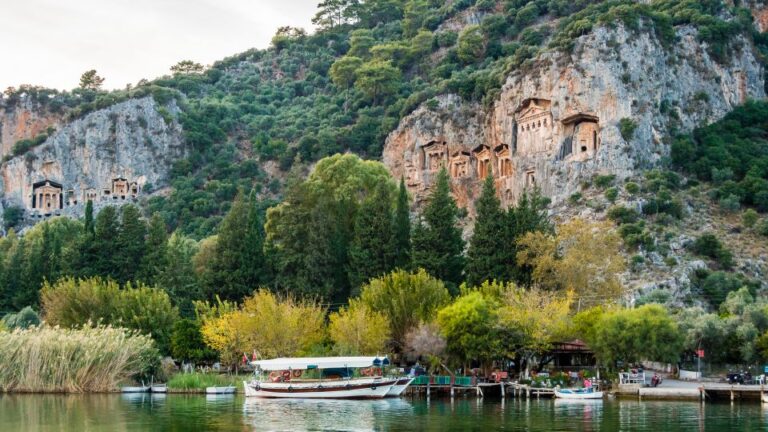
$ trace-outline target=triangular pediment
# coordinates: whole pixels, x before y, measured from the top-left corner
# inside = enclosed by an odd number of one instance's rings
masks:
[[[535,105],[532,105],[519,112],[518,119],[523,119],[538,116],[536,115],[547,113],[547,110]]]

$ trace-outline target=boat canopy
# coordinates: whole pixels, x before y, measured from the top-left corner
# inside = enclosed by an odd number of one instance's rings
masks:
[[[280,358],[265,360],[251,361],[252,365],[266,371],[285,370],[333,369],[350,368],[364,368],[374,366],[379,367],[391,364],[387,357],[360,357],[318,357],[296,358]]]

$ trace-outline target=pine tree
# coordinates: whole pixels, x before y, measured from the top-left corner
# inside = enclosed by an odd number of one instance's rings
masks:
[[[505,279],[516,282],[521,285],[529,286],[531,282],[531,267],[518,265],[516,259],[518,249],[517,244],[519,239],[528,232],[538,231],[551,232],[553,228],[547,214],[546,208],[548,204],[548,199],[540,194],[540,190],[536,189],[530,195],[525,191],[515,206],[508,209],[506,217],[505,242],[507,246],[504,250],[506,254],[504,261],[509,263]]]
[[[349,280],[353,295],[359,294],[359,288],[371,278],[379,276],[394,268],[394,256],[389,246],[393,235],[392,199],[389,187],[382,181],[375,189],[372,195],[363,202],[357,213],[355,222],[354,235],[349,252]]]
[[[263,237],[261,218],[256,207],[255,194],[246,200],[242,191],[237,196],[230,209],[219,227],[216,254],[211,264],[211,276],[207,290],[208,297],[212,298],[218,294],[221,299],[232,300],[239,300],[257,288],[261,281],[261,276],[264,271]]]
[[[159,213],[154,213],[152,216],[148,225],[144,251],[139,275],[139,279],[149,285],[153,285],[157,283],[159,273],[166,267],[167,261],[167,248],[168,236],[166,224]]]
[[[415,230],[413,237],[413,265],[417,268],[423,268],[431,275],[444,281],[449,288],[455,292],[463,277],[464,258],[462,254],[464,247],[461,229],[457,227],[459,212],[455,202],[451,196],[447,171],[443,168],[439,173],[436,182],[435,189],[429,199],[422,216],[424,225]]]
[[[411,262],[411,227],[408,196],[406,186],[403,178],[401,178],[396,203],[392,233],[392,237],[393,267],[396,268],[409,269]]]
[[[501,208],[500,201],[497,196],[493,176],[487,176],[483,186],[482,194],[476,203],[477,213],[473,235],[467,253],[467,282],[472,285],[478,285],[487,280],[495,280],[502,281],[507,275],[507,269],[510,264],[506,252],[507,246],[505,242],[505,213]]]
[[[121,212],[121,219],[116,242],[114,265],[117,267],[113,270],[116,275],[117,280],[121,283],[123,283],[137,279],[145,250],[145,238],[147,229],[146,224],[141,218],[139,210],[136,206],[128,204],[122,207]]]

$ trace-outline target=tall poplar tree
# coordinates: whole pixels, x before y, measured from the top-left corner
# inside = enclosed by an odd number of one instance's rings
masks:
[[[116,247],[114,251],[113,270],[117,280],[122,283],[136,279],[139,273],[145,250],[146,223],[141,217],[139,210],[136,206],[130,204],[121,207],[121,219],[116,240]]]
[[[393,232],[392,197],[390,193],[390,188],[385,182],[381,182],[375,188],[373,194],[364,201],[357,212],[354,229],[354,235],[349,252],[349,278],[353,296],[358,294],[360,287],[370,279],[386,273],[394,267],[394,252],[389,246]]]
[[[515,206],[508,209],[506,219],[505,242],[507,246],[504,250],[507,254],[505,261],[510,263],[506,280],[514,281],[521,285],[530,286],[531,280],[532,267],[517,264],[518,242],[526,233],[535,231],[552,232],[553,227],[548,217],[546,208],[549,202],[547,198],[542,196],[538,189],[534,189],[530,194],[525,190]]]
[[[404,180],[405,179],[401,177],[395,209],[392,231],[392,240],[393,264],[394,268],[409,269],[411,262],[411,223],[410,219],[408,195]]]
[[[462,254],[464,247],[461,230],[457,225],[459,211],[454,200],[450,194],[449,177],[444,167],[438,174],[435,187],[422,214],[423,223],[418,226],[413,235],[413,265],[417,268],[423,268],[431,275],[444,281],[453,292],[463,280],[464,260]]]
[[[109,206],[105,206],[98,214],[95,219],[94,230],[94,235],[92,247],[92,257],[93,261],[89,270],[91,275],[98,275],[104,278],[110,277],[116,280],[117,276],[115,262],[116,249],[115,245],[119,230],[117,215],[115,207]]]
[[[487,280],[504,280],[507,276],[507,267],[514,264],[514,260],[510,262],[506,250],[508,246],[505,243],[505,213],[501,208],[500,201],[497,196],[493,176],[487,176],[483,185],[482,194],[476,203],[477,215],[474,230],[467,253],[467,282],[471,285],[478,285]]]

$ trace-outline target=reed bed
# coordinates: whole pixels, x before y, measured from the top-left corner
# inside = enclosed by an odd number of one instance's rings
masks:
[[[240,388],[244,379],[249,380],[250,376],[243,377],[243,376],[206,373],[179,373],[170,378],[168,385],[168,389],[189,390],[203,390],[208,387],[233,385]]]
[[[126,329],[104,326],[69,329],[44,326],[25,329],[17,329],[11,332],[0,332],[0,392],[64,392],[71,393],[115,391],[118,384],[146,371],[157,362],[158,352],[151,338]]]

